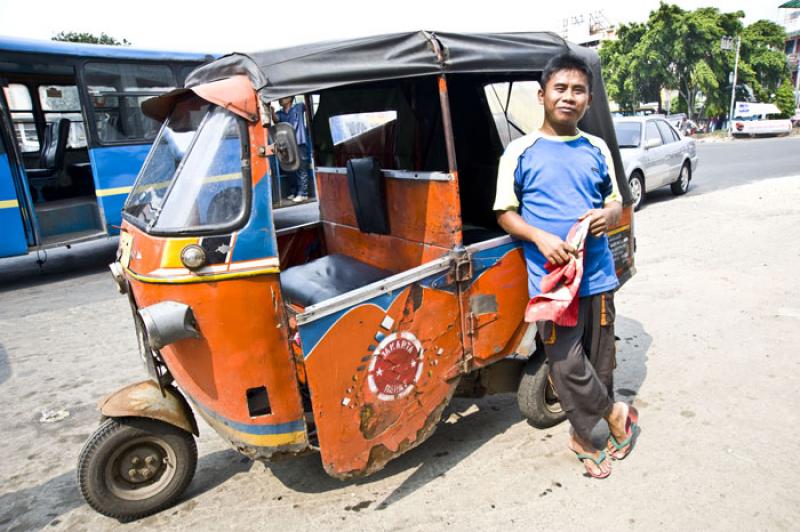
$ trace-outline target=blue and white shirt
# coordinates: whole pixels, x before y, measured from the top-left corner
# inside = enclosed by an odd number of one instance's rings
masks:
[[[610,151],[602,139],[579,131],[577,135],[570,137],[552,137],[537,131],[515,140],[508,145],[500,161],[497,180],[497,192],[494,207],[495,211],[518,210],[526,223],[564,239],[579,217],[591,209],[597,209],[612,201],[621,201]],[[584,271],[578,296],[584,297],[615,289],[618,285],[613,259],[606,235],[596,237],[589,235],[585,244]],[[533,242],[524,241],[523,248],[527,264],[529,293],[530,297],[540,294],[541,279],[548,273],[544,266],[547,261]]]

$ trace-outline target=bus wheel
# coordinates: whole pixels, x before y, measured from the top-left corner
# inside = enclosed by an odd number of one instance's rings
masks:
[[[82,496],[89,505],[101,514],[123,521],[131,521],[159,511],[173,504],[189,484],[194,474],[197,460],[197,448],[192,434],[166,423],[152,419],[130,418],[112,418],[105,420],[84,445],[78,461],[78,482]]]
[[[549,367],[544,353],[538,349],[531,356],[526,365],[519,386],[517,395],[519,408],[524,417],[535,427],[544,429],[559,424],[566,418],[566,414],[562,409],[549,375]]]

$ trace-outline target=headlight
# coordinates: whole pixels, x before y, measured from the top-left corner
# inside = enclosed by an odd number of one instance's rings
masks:
[[[206,264],[207,257],[204,249],[200,246],[196,244],[190,244],[183,248],[180,255],[181,261],[185,267],[191,270],[195,270],[200,268]]]

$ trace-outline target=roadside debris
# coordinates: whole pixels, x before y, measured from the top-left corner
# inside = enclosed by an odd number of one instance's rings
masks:
[[[59,410],[43,410],[39,421],[42,423],[55,423],[63,420],[70,416],[69,411],[63,409]]]

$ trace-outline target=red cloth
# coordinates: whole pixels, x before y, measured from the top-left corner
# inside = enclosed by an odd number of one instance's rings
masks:
[[[555,267],[548,261],[544,267],[550,271],[541,281],[541,293],[530,300],[525,311],[525,322],[534,322],[542,320],[552,321],[559,326],[573,327],[577,324],[579,299],[578,294],[583,273],[584,245],[589,226],[589,219],[577,223],[571,228],[566,241],[572,244],[578,251],[578,258],[571,256],[569,261],[564,265]]]

